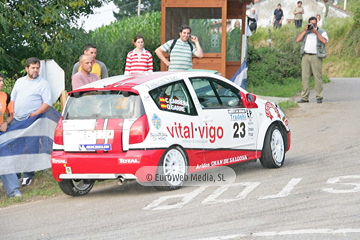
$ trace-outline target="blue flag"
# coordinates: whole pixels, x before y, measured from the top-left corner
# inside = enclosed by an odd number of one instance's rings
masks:
[[[241,87],[242,88],[246,90],[247,72],[248,69],[246,60],[244,60],[242,64],[231,79],[230,80]]]
[[[5,174],[43,170],[51,167],[51,157],[54,133],[55,128],[60,116],[59,112],[52,108],[49,108],[45,113],[29,118],[23,121],[13,123],[8,128],[6,132],[0,132],[0,174]]]

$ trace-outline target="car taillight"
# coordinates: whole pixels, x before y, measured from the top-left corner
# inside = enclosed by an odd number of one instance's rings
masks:
[[[63,136],[63,117],[60,117],[60,118],[55,129],[54,138],[54,143],[60,145],[64,145]]]
[[[149,131],[149,127],[148,120],[146,115],[143,115],[133,123],[130,129],[130,134],[129,143],[132,144],[140,143],[144,141]]]

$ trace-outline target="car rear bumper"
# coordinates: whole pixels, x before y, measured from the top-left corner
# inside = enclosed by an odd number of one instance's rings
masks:
[[[146,149],[148,150],[133,150],[122,153],[70,153],[63,151],[53,151],[51,160],[52,166],[53,176],[56,181],[62,181],[62,179],[115,179],[121,177],[125,179],[137,179],[136,173],[141,167],[150,166],[158,166],[161,157],[165,151],[165,149],[160,149],[152,150]],[[154,172],[149,174],[155,174]]]

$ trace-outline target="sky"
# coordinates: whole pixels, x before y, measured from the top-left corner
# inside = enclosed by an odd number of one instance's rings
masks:
[[[79,23],[80,25],[83,20],[84,24],[84,28],[86,31],[93,30],[103,25],[107,25],[116,20],[114,16],[113,15],[113,11],[117,11],[117,8],[112,1],[110,3],[100,8],[98,8],[94,10],[94,14],[89,16],[88,18],[80,18]]]

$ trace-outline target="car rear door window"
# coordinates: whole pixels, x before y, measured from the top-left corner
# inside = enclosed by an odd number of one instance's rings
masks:
[[[68,101],[64,116],[65,116],[65,119],[90,119],[119,118],[123,119],[132,118],[137,118],[144,114],[144,110],[140,96],[132,93],[127,92],[115,91],[90,91],[86,92],[76,92],[71,95]]]
[[[152,98],[158,107],[160,109],[164,111],[176,112],[177,113],[191,115],[197,115],[195,107],[188,90],[184,82],[183,81],[179,81],[164,85],[150,91],[149,93]]]

